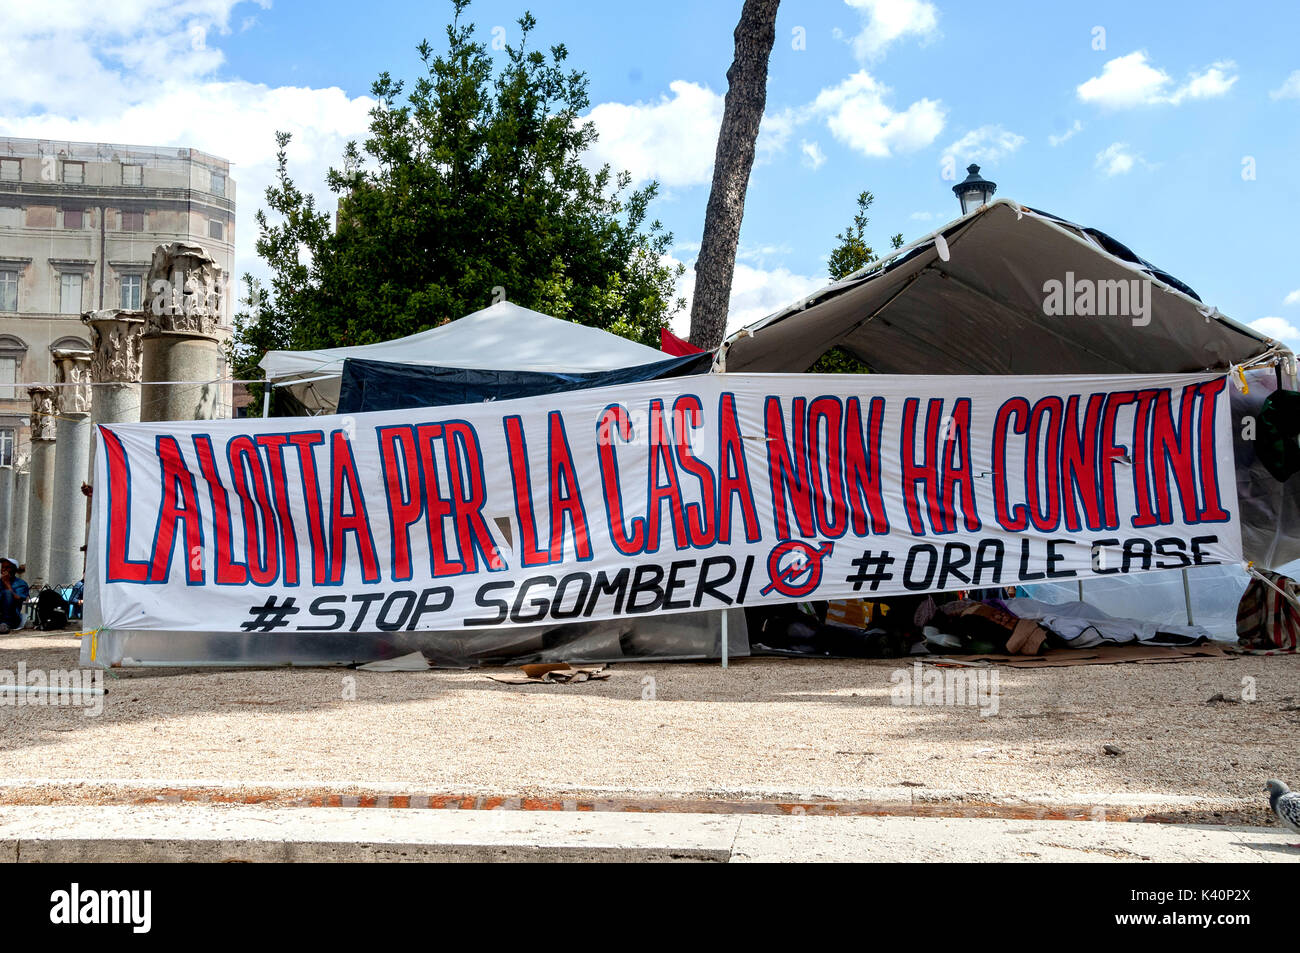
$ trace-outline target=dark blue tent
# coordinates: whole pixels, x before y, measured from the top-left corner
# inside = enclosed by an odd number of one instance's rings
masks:
[[[649,364],[598,372],[580,373],[552,373],[412,365],[349,358],[344,361],[337,413],[345,414],[451,405],[528,397],[552,393],[707,373],[714,357],[708,352],[667,359]]]

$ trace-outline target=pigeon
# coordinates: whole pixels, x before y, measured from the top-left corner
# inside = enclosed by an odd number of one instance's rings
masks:
[[[1296,833],[1300,833],[1300,793],[1291,792],[1285,783],[1276,779],[1270,779],[1267,783],[1265,790],[1269,795],[1270,807],[1281,822],[1284,827]],[[1300,843],[1289,846],[1300,847]]]

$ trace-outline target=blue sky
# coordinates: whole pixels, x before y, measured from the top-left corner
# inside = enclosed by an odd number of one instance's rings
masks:
[[[751,180],[732,310],[733,326],[776,309],[824,283],[826,256],[863,188],[875,193],[872,236],[880,247],[894,231],[915,238],[954,217],[957,207],[946,173],[977,160],[1002,195],[1101,229],[1193,286],[1208,304],[1300,347],[1300,266],[1291,221],[1300,209],[1300,5],[1290,1],[1246,4],[955,2],[917,0],[787,1],[779,13],[759,159]],[[271,172],[274,129],[294,130],[293,170],[315,190],[345,141],[363,133],[370,83],[381,69],[410,77],[420,65],[412,47],[424,36],[439,46],[451,6],[439,2],[257,3],[228,0],[122,0],[101,11],[72,3],[0,4],[10,31],[0,43],[0,134],[196,147],[234,159],[239,187],[238,270],[255,270],[253,216]],[[537,43],[565,42],[572,65],[586,71],[600,140],[595,158],[661,181],[664,194],[652,210],[676,236],[675,257],[690,264],[698,247],[739,1],[624,3],[477,0],[468,13],[487,41],[496,26],[513,42],[523,9],[537,16]]]

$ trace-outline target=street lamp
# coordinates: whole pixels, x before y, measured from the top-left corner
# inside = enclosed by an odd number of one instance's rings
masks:
[[[977,164],[972,164],[967,167],[968,174],[967,178],[953,187],[953,192],[958,198],[961,205],[963,215],[968,214],[983,205],[988,204],[996,190],[996,184],[979,176],[980,168]]]

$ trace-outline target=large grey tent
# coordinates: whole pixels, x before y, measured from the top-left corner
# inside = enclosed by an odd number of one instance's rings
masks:
[[[1294,357],[1283,345],[1205,305],[1190,287],[1143,259],[1106,234],[1003,199],[984,206],[850,276],[743,329],[723,344],[727,372],[803,372],[830,348],[839,345],[880,374],[1094,374],[1167,373],[1241,369],[1234,377],[1249,384],[1233,394],[1234,417],[1256,413],[1272,390],[1296,387]],[[1300,558],[1300,487],[1278,482],[1256,461],[1253,443],[1237,434],[1238,490],[1243,512],[1243,542],[1247,557],[1268,568]],[[1137,282],[1146,314],[1050,315],[1044,307],[1052,281],[1068,287],[1114,289]]]
[[[1004,199],[986,205],[843,279],[731,335],[722,347],[728,373],[806,371],[826,350],[839,345],[877,373],[932,375],[985,374],[1105,374],[1233,371],[1233,419],[1257,416],[1265,400],[1276,390],[1297,388],[1295,358],[1284,345],[1220,313],[1181,281],[1147,261],[1107,234]],[[1262,568],[1279,568],[1300,558],[1300,477],[1280,483],[1259,462],[1249,427],[1235,429],[1238,492],[1245,556]],[[1131,293],[1136,281],[1145,312],[1106,315],[1054,314],[1046,307],[1053,281],[1064,287]],[[1216,613],[1233,612],[1247,575],[1236,566],[1227,581],[1219,569],[1201,570],[1213,586],[1226,593]],[[1154,576],[1100,584],[1132,588],[1164,584]]]
[[[840,345],[876,372],[896,374],[1099,374],[1190,372],[1265,361],[1282,346],[1201,302],[1186,285],[1142,259],[1106,234],[1000,199],[903,248],[889,257],[745,328],[729,342],[725,369],[732,372],[804,371],[831,346]],[[1094,282],[1149,282],[1151,293],[1149,324],[1128,316],[1055,316],[1045,313],[1045,284],[1072,280]]]

